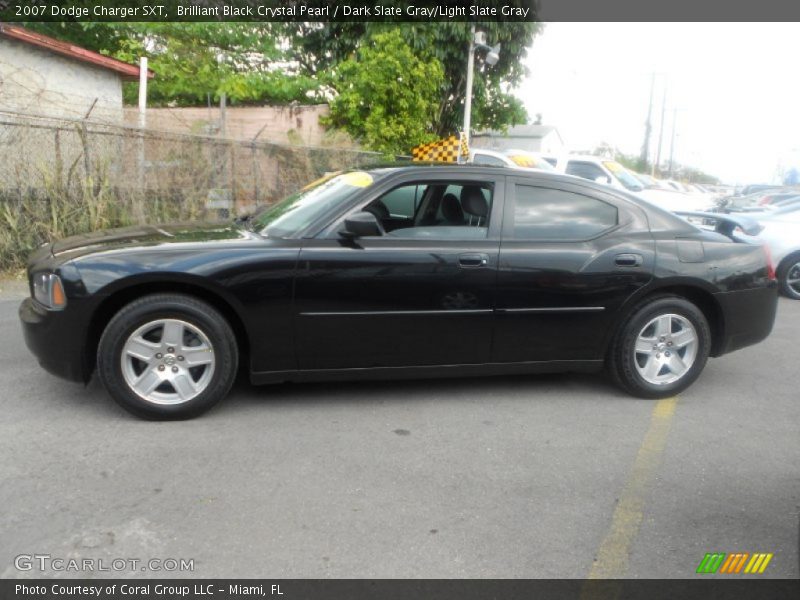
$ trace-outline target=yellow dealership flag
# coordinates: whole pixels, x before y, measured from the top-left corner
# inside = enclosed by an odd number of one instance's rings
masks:
[[[458,162],[459,156],[469,158],[469,149],[465,134],[461,133],[460,138],[453,134],[447,138],[424,144],[419,145],[411,150],[413,161],[440,162]]]

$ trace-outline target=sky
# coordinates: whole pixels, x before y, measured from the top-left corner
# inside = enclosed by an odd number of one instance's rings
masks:
[[[544,124],[556,126],[571,150],[591,149],[605,141],[624,152],[638,155],[643,143],[652,76],[656,72],[652,119],[651,160],[658,142],[663,93],[666,87],[666,113],[661,155],[663,162],[669,157],[673,115],[675,119],[675,161],[702,169],[728,183],[775,182],[781,168],[800,167],[800,78],[798,74],[796,40],[800,38],[800,23],[547,23],[535,40],[525,62],[531,74],[515,92],[524,100],[530,118],[541,112]]]

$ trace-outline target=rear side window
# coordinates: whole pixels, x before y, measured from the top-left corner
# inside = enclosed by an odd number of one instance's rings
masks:
[[[560,241],[590,239],[617,225],[618,221],[618,212],[615,206],[588,196],[561,190],[521,185],[516,185],[513,235],[515,239],[543,241]]]

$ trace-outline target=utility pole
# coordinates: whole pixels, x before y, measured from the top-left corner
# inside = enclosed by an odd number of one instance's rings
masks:
[[[226,94],[222,93],[220,97],[220,135],[223,139],[227,137],[227,113],[226,115],[227,101]]]
[[[656,168],[660,165],[662,145],[664,129],[665,110],[666,106],[667,90],[666,82],[665,82],[663,91],[661,113],[659,133],[656,157],[653,163],[652,168],[651,175],[655,177]]]
[[[147,87],[148,73],[148,57],[140,57],[138,107],[138,122],[139,128],[144,129],[146,125]]]
[[[146,114],[147,100],[148,68],[148,57],[140,57],[138,100],[138,123],[139,129],[138,152],[138,172],[140,188],[142,195],[146,187],[145,143]],[[138,198],[133,205],[133,215],[136,222],[141,223],[145,223],[145,213],[142,198]]]
[[[464,112],[463,129],[468,145],[470,141],[471,115],[473,81],[475,42],[475,25],[473,24],[470,31],[470,39],[469,43],[466,82]]]
[[[475,53],[478,49],[486,51],[485,64],[492,67],[498,63],[501,45],[499,43],[492,47],[486,45],[485,32],[476,32],[474,22],[470,30],[470,41],[468,51],[464,112],[463,133],[469,145],[470,140],[471,120],[472,92],[474,76],[474,57]]]
[[[640,168],[645,172],[647,169],[649,154],[650,137],[652,128],[651,120],[652,114],[655,79],[655,71],[651,78],[650,96],[649,99],[647,117],[645,125],[645,132],[644,139],[640,155]]]
[[[670,147],[669,168],[668,166],[669,177],[672,178],[673,176],[673,169],[674,149],[676,133],[676,122],[678,109],[673,107],[673,113],[672,130]]]

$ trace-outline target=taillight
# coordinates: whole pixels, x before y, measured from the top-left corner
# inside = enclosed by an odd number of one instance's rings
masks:
[[[775,280],[777,279],[775,267],[773,262],[771,253],[770,249],[768,245],[764,244],[763,247],[767,263],[767,276],[769,280]]]
[[[763,196],[759,201],[759,205],[767,205],[772,203],[772,196]]]

